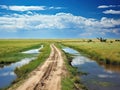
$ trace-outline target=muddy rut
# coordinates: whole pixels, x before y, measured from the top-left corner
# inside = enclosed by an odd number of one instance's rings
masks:
[[[42,66],[38,67],[35,71],[32,72],[32,76],[27,80],[20,86],[15,90],[61,90],[61,83],[62,71],[63,63],[63,59],[61,55],[61,52],[56,48],[54,44],[53,44],[49,46],[51,47],[51,53],[49,57]]]

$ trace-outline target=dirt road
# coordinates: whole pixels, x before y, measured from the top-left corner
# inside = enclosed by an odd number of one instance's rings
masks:
[[[61,55],[61,52],[55,47],[56,46],[52,44],[51,46],[50,44],[51,49],[51,53],[49,57],[42,66],[38,67],[35,71],[32,72],[32,76],[27,80],[20,86],[15,90],[61,90],[61,83],[62,71],[63,63],[63,59]]]

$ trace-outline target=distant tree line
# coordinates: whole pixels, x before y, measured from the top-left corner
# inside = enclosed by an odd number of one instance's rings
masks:
[[[107,42],[107,39],[100,37],[98,38],[97,39],[101,42]],[[116,42],[120,42],[120,39],[115,39],[117,40],[112,40],[108,42],[113,43],[115,41]],[[88,39],[87,42],[90,43],[88,42],[93,42],[93,40],[92,39]],[[85,40],[82,41],[85,42]]]
[[[117,38],[115,41],[120,42],[119,38],[118,40]]]

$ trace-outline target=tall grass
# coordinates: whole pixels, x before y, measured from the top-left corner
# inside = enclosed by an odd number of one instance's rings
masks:
[[[120,64],[120,43],[118,42],[109,43],[109,42],[104,43],[98,42],[89,42],[91,43],[85,42],[73,42],[75,43],[71,42],[64,42],[63,44],[73,48],[76,49],[82,53],[87,54],[87,56],[95,60],[102,61],[106,63],[107,64]]]

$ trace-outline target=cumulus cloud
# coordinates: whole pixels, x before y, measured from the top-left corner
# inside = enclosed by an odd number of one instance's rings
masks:
[[[43,10],[56,9],[62,9],[62,7],[53,7],[39,6],[15,6],[17,5],[10,6],[4,5],[0,5],[0,8],[8,10],[19,11],[24,11],[37,10]]]
[[[23,15],[18,14],[14,14],[5,16],[1,16],[0,19],[0,30],[7,30],[11,31],[18,30],[43,30],[48,29],[53,30],[51,29],[61,30],[59,29],[66,30],[70,29],[77,30],[81,30],[81,29],[90,34],[91,36],[91,33],[99,33],[103,34],[103,33],[105,34],[107,32],[118,33],[120,30],[120,28],[114,29],[118,26],[120,26],[120,19],[116,19],[103,17],[99,20],[92,18],[87,18],[80,16],[76,16],[69,13],[58,13],[54,15],[49,15],[39,14],[30,12],[27,14],[21,14]]]
[[[110,9],[110,10],[103,11],[104,14],[120,14],[120,11],[116,10],[114,10]]]
[[[120,7],[120,5],[101,5],[97,7],[100,8],[109,8],[116,7]]]

